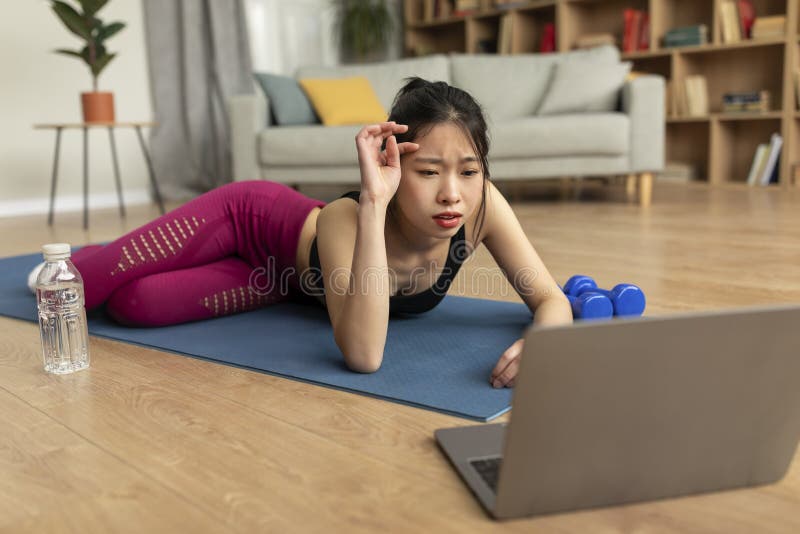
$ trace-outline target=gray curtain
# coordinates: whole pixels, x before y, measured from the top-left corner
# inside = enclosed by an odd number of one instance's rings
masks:
[[[232,177],[227,103],[232,95],[253,92],[252,71],[243,0],[143,0],[151,87],[156,126],[151,132],[150,143],[154,168],[164,197],[176,200],[186,199],[231,181]]]

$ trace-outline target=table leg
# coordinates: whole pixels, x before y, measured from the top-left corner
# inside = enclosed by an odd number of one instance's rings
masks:
[[[88,229],[88,161],[89,157],[88,148],[88,128],[84,126],[83,131],[83,191],[84,203],[83,226],[84,230]]]
[[[135,126],[139,141],[148,167],[149,175],[154,194],[160,210],[160,214],[164,215],[165,211],[161,195],[157,184],[151,159],[146,147],[140,126]]]
[[[48,219],[48,225],[52,226],[53,222],[54,208],[54,200],[55,196],[57,179],[60,148],[60,143],[62,128],[58,127],[56,130],[56,140],[54,158],[52,174],[51,187],[50,201]]]
[[[120,214],[123,219],[126,215],[124,205],[120,176],[115,140],[113,130],[113,126],[109,126],[108,129],[111,149],[116,185],[118,195]]]

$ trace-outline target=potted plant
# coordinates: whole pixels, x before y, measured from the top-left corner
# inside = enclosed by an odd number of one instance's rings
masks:
[[[114,122],[114,109],[113,92],[98,92],[98,77],[116,55],[107,51],[105,44],[106,40],[124,28],[125,24],[121,22],[104,23],[97,15],[98,11],[106,5],[109,0],[77,0],[77,9],[65,1],[59,0],[51,0],[52,9],[67,29],[84,41],[86,46],[79,50],[59,49],[54,52],[75,57],[86,63],[91,71],[93,82],[93,91],[81,93],[84,122]]]
[[[392,38],[395,26],[394,15],[386,0],[334,0],[335,15],[334,26],[339,41],[340,49],[345,60],[349,59],[361,62],[382,59],[385,55],[387,47]]]

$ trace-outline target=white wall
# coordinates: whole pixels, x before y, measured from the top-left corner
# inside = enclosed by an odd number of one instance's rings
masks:
[[[75,58],[52,53],[55,48],[80,48],[80,41],[61,24],[45,0],[3,1],[4,12],[0,20],[0,158],[0,216],[47,211],[55,138],[54,131],[32,129],[33,123],[77,122],[81,120],[80,93],[91,89],[91,77],[87,66]],[[140,0],[113,0],[99,14],[104,21],[122,20],[128,26],[108,41],[108,49],[119,54],[99,77],[99,89],[114,91],[117,121],[149,121],[153,117],[147,68],[142,6]],[[65,130],[62,134],[60,166],[56,210],[81,209],[82,181],[82,130]],[[90,207],[113,206],[116,202],[113,170],[107,130],[90,130]],[[118,129],[116,136],[121,175],[126,203],[143,202],[147,197],[147,170],[134,129]],[[144,130],[146,142],[150,132]]]

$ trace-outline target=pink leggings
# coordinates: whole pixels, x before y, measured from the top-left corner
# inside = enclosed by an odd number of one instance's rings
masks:
[[[105,245],[89,245],[75,252],[71,258],[84,279],[87,311],[106,303],[107,312],[119,323],[134,326],[163,326],[248,311],[289,298],[299,290],[296,262],[297,245],[302,227],[309,213],[325,203],[307,197],[282,184],[265,181],[234,182],[211,191]]]

